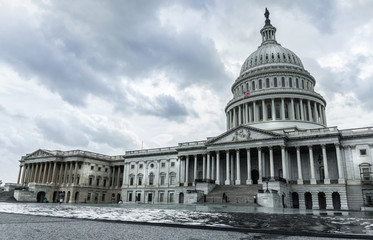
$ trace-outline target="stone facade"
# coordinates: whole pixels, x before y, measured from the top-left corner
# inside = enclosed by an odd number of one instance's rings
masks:
[[[242,66],[240,74],[231,87],[233,98],[228,102],[226,110],[227,131],[218,136],[201,141],[179,143],[178,146],[153,149],[127,151],[123,156],[109,156],[81,151],[56,151],[40,150],[22,157],[18,180],[19,189],[15,191],[15,198],[22,201],[42,201],[45,196],[54,202],[61,191],[65,194],[64,202],[87,202],[106,203],[119,201],[144,203],[171,204],[193,203],[201,201],[249,203],[255,201],[266,206],[299,208],[304,209],[326,209],[359,210],[362,206],[372,206],[373,190],[373,177],[372,173],[373,155],[373,127],[341,130],[336,127],[327,127],[325,111],[326,102],[322,96],[314,91],[316,80],[304,68],[300,58],[291,51],[278,44],[275,37],[276,29],[267,18],[261,31],[262,43],[257,50],[248,57]],[[257,191],[259,185],[260,192],[250,193],[250,185]],[[228,198],[208,198],[221,195]],[[239,191],[247,191],[247,195]]]

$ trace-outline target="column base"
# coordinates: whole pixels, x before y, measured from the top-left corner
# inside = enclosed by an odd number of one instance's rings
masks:
[[[225,180],[225,185],[230,185],[231,183],[231,181],[229,180]]]
[[[330,184],[330,179],[324,179],[324,184]]]
[[[220,180],[215,180],[215,184],[218,185],[220,185]]]
[[[345,184],[346,182],[344,178],[339,178],[338,180],[338,184]]]
[[[246,184],[251,185],[252,184],[252,180],[246,180]]]
[[[298,184],[302,185],[303,183],[303,179],[299,179],[297,180],[297,184]]]
[[[313,184],[317,184],[316,178],[315,180],[314,178],[310,180],[310,183]]]
[[[241,184],[241,180],[235,180],[235,185],[240,185]]]
[[[262,179],[258,179],[258,184],[262,184],[263,183]]]

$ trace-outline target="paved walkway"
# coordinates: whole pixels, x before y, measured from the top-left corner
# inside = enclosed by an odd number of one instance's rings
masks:
[[[332,239],[334,238],[305,236],[290,236],[278,234],[257,233],[234,231],[227,231],[227,229],[212,228],[187,226],[169,226],[162,224],[156,225],[136,223],[125,223],[113,221],[60,218],[17,214],[0,213],[0,239],[13,240],[20,240],[37,239],[42,240],[59,239],[72,239],[87,240],[104,239],[117,240],[129,239],[133,240],[140,239],[181,239],[192,240],[215,239],[213,240],[240,239],[246,240],[253,239],[283,239],[287,240],[304,239]],[[348,238],[339,238],[343,240]]]

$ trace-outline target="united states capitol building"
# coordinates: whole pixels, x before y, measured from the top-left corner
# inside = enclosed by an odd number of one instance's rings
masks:
[[[341,130],[336,127],[327,127],[326,100],[314,90],[316,80],[304,67],[301,60],[295,53],[279,44],[276,39],[276,29],[269,20],[269,11],[265,13],[265,26],[259,31],[263,42],[244,62],[238,77],[231,86],[232,98],[226,105],[226,131],[217,136],[198,141],[180,143],[176,146],[153,149],[126,151],[124,155],[111,156],[78,150],[69,151],[47,150],[40,149],[21,158],[18,179],[14,196],[19,201],[43,202],[47,198],[51,202],[55,202],[61,194],[65,203],[108,203],[122,201],[126,203],[167,204],[216,203],[237,204],[257,204],[268,207],[314,209],[359,210],[364,207],[373,205],[373,176],[372,171],[373,157],[373,127]]]

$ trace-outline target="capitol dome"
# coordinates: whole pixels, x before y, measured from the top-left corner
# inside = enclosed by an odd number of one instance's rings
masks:
[[[316,81],[312,75],[305,69],[300,58],[292,51],[280,45],[276,40],[276,28],[270,24],[268,9],[265,14],[266,19],[264,27],[260,31],[262,42],[258,49],[249,55],[242,65],[239,76],[233,84],[231,89],[233,97],[228,103],[225,110],[227,119],[227,129],[231,129],[241,125],[245,125],[267,130],[304,129],[313,129],[326,127],[326,118],[325,111],[326,101],[321,95],[314,91]]]
[[[285,65],[292,65],[297,67],[301,67],[303,70],[303,65],[299,57],[295,53],[288,49],[283,47],[277,43],[270,43],[268,44],[263,44],[245,60],[244,64],[242,65],[240,74],[243,74],[249,70],[258,67],[269,65],[274,65],[278,64]]]

